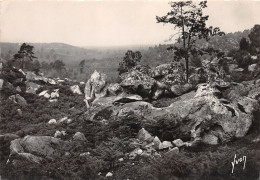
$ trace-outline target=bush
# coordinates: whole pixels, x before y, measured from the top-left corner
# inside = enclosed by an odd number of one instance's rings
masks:
[[[129,49],[126,53],[124,58],[122,62],[119,63],[119,65],[118,69],[119,75],[123,73],[127,72],[132,68],[136,66],[139,61],[140,63],[141,57],[142,57],[141,52],[138,51],[134,52],[130,50]]]

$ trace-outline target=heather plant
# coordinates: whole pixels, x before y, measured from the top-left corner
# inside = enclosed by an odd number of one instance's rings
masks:
[[[154,159],[151,163],[145,166],[140,168],[137,174],[147,180],[147,177],[151,177],[151,179],[254,179],[258,177],[258,173],[257,169],[259,166],[259,155],[255,155],[260,152],[257,148],[252,145],[248,148],[243,148],[235,147],[231,145],[231,147],[223,146],[217,150],[213,147],[209,146],[201,152],[183,151],[178,154],[172,153],[166,153],[162,158],[158,158]],[[233,162],[235,153],[240,157],[244,155],[248,156],[246,167],[243,172],[243,167],[236,166],[236,171],[232,174],[232,167],[231,162]]]

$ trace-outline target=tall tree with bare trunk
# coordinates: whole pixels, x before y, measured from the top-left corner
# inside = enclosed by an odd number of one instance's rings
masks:
[[[206,22],[210,16],[206,15],[203,15],[203,9],[207,7],[207,1],[202,1],[197,4],[191,1],[181,1],[177,2],[171,2],[169,3],[172,9],[164,16],[160,17],[156,16],[157,23],[171,24],[174,25],[174,29],[178,29],[178,32],[170,37],[171,40],[177,34],[180,40],[178,41],[181,46],[171,46],[170,49],[173,49],[177,58],[184,58],[186,65],[186,79],[188,82],[189,76],[189,61],[190,55],[195,46],[194,46],[197,39],[204,39],[209,40],[209,36],[220,35],[224,35],[224,33],[220,31],[219,27],[214,28],[211,26],[206,28]]]

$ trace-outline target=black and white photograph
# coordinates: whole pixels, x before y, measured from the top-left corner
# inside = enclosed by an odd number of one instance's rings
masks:
[[[260,180],[260,0],[85,0],[0,0],[0,180]]]

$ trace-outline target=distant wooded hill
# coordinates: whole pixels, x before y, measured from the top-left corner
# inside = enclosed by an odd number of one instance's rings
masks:
[[[73,69],[73,72],[77,73],[79,66],[80,61],[86,60],[85,66],[86,76],[90,75],[94,70],[106,73],[110,78],[115,79],[118,75],[117,70],[119,62],[121,62],[127,50],[140,51],[142,55],[141,64],[145,65],[154,66],[164,63],[172,62],[173,58],[173,54],[171,51],[167,51],[167,47],[169,47],[169,44],[163,44],[152,46],[147,45],[139,46],[132,46],[110,47],[78,47],[62,43],[27,43],[35,47],[34,48],[35,56],[39,58],[37,59],[40,63],[45,62],[50,63],[56,60],[60,60],[64,62],[67,69]],[[250,30],[246,30],[242,32],[229,33],[224,36],[216,36],[211,38],[208,42],[204,40],[197,40],[196,46],[205,48],[208,47],[213,47],[214,49],[218,49],[227,53],[232,49],[239,49],[239,43],[242,37],[248,38],[248,34],[250,33]],[[21,45],[17,43],[0,43],[1,51],[1,58],[6,60],[12,59],[14,54],[17,53]],[[85,76],[79,79],[85,79]]]
[[[243,36],[244,37],[248,39],[248,35],[250,32],[250,30],[245,30],[242,32],[229,33],[224,36],[217,36],[211,37],[209,41],[207,41],[203,39],[196,42],[196,46],[200,48],[208,48],[212,47],[213,48],[224,52],[227,54],[230,50],[234,49],[238,50],[239,48],[239,43]],[[163,63],[169,62],[173,60],[173,56],[172,52],[168,52],[167,50],[168,44],[160,45],[152,47],[150,47],[147,51],[143,52],[142,53],[143,57],[141,62],[145,64],[150,64],[151,66]]]
[[[89,60],[97,59],[97,60],[105,58],[112,58],[119,56],[123,56],[124,53],[126,48],[111,49],[99,48],[92,49],[79,47],[74,46],[62,43],[27,43],[35,47],[34,48],[35,55],[41,63],[42,61],[51,62],[52,62],[56,60],[61,60],[67,64],[73,64],[80,61],[84,59]],[[8,60],[12,58],[14,54],[18,51],[21,45],[22,44],[16,43],[0,43],[1,51],[1,57],[4,59]]]
[[[166,50],[169,45],[167,44],[161,45],[157,45],[152,47],[144,46],[134,46],[112,47],[85,47],[87,48],[78,47],[62,43],[28,43],[34,46],[35,55],[41,63],[43,61],[52,62],[56,60],[62,60],[65,64],[72,65],[84,59],[88,60],[91,62],[96,59],[96,60],[109,59],[113,59],[116,61],[120,61],[120,58],[123,58],[126,51],[129,50],[138,50],[142,52],[143,58],[142,62],[145,64],[155,65],[161,61],[166,62],[172,60],[172,56]],[[250,30],[246,30],[242,32],[229,33],[222,37],[218,36],[213,37],[207,42],[204,40],[198,40],[195,46],[202,47],[212,47],[220,50],[226,52],[230,51],[232,49],[238,49],[240,41],[242,37],[248,37]],[[4,59],[11,59],[15,53],[19,50],[21,44],[17,43],[0,43],[1,51],[1,57]]]

